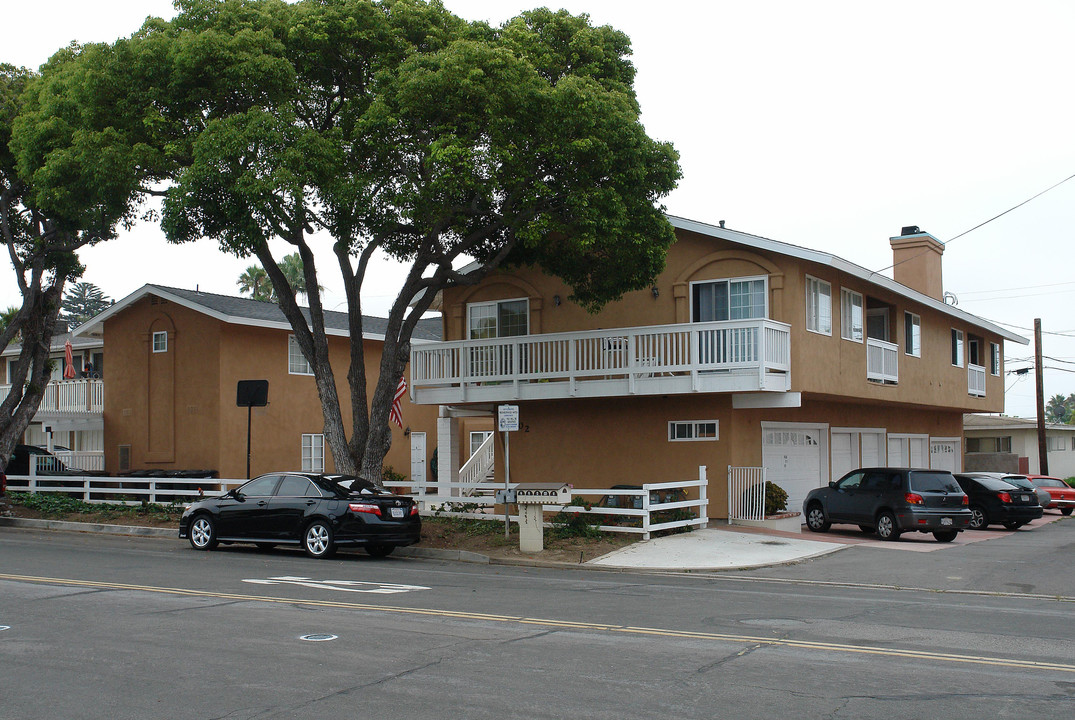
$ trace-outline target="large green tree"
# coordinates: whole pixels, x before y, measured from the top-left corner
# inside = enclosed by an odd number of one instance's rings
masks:
[[[85,322],[111,306],[112,302],[101,289],[92,283],[84,282],[79,282],[65,292],[61,304],[61,312],[60,319],[68,323],[69,327],[75,327]]]
[[[70,46],[58,52],[36,73],[6,65],[0,66],[0,230],[23,302],[0,334],[0,351],[19,336],[22,346],[13,367],[10,392],[0,405],[0,467],[36,412],[48,380],[48,360],[53,330],[67,282],[82,275],[77,249],[114,238],[118,230],[142,216],[138,209],[143,195],[158,178],[162,155],[156,143],[148,143],[143,113],[132,111],[124,76],[129,64],[125,45]]]
[[[163,225],[171,241],[214,238],[226,252],[260,259],[313,373],[323,409],[326,437],[338,470],[377,478],[392,438],[387,421],[394,391],[408,360],[412,330],[439,290],[453,284],[475,283],[504,263],[535,264],[567,281],[579,303],[592,310],[630,290],[646,287],[660,270],[674,234],[658,203],[680,177],[677,155],[670,145],[648,138],[639,120],[628,37],[612,28],[591,26],[588,17],[544,10],[528,12],[498,28],[462,21],[433,0],[309,0],[288,4],[274,0],[190,0],[173,22],[149,26],[142,33],[168,39],[168,87],[180,89],[178,101],[161,103],[166,121],[191,128],[188,162],[175,175],[164,204]],[[347,375],[352,425],[347,433],[329,354],[315,256],[309,240],[317,232],[332,237],[332,259],[346,292],[351,345]],[[378,251],[410,266],[390,311],[376,385],[370,394],[365,371],[361,290],[371,259]],[[245,67],[265,74],[267,81],[241,97],[219,83],[191,103],[188,97],[200,70],[193,57],[225,56],[234,38],[242,38]],[[292,245],[301,258],[309,302],[308,315],[295,303],[295,289],[268,248],[274,238]],[[214,70],[237,72],[233,65],[217,65]]]

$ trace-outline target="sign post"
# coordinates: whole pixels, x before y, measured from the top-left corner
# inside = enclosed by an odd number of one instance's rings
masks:
[[[265,407],[268,403],[268,380],[240,380],[237,384],[237,407],[248,407],[247,458],[246,477],[250,480],[251,448],[251,423],[252,407]]]
[[[504,492],[506,497],[510,492],[510,472],[509,433],[519,430],[519,407],[515,405],[499,405],[498,410],[498,430],[504,434],[505,474],[505,483]],[[509,504],[505,498],[504,508],[505,514],[505,526],[504,530],[505,538],[510,537],[510,519]]]

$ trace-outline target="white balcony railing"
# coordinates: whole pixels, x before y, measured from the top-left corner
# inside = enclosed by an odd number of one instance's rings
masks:
[[[37,413],[96,414],[103,413],[104,386],[102,379],[75,379],[51,382],[47,385]],[[8,397],[11,385],[0,385],[0,403]]]
[[[898,345],[874,338],[866,338],[867,362],[867,380],[884,383],[898,383]]]
[[[604,396],[704,392],[787,391],[790,387],[790,326],[763,319],[757,320],[681,324],[432,343],[412,348],[411,361],[412,398],[419,403]]]
[[[972,364],[968,364],[968,391],[969,395],[977,397],[986,397],[986,371],[984,367]]]

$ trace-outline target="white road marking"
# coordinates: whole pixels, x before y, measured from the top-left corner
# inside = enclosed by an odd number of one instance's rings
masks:
[[[395,594],[421,590],[429,590],[430,587],[387,583],[378,583],[348,580],[314,580],[310,578],[298,576],[278,576],[266,579],[242,579],[243,582],[262,585],[289,584],[318,589],[374,594]]]

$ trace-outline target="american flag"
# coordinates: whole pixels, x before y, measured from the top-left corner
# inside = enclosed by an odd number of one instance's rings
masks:
[[[407,391],[407,385],[404,377],[401,376],[395,393],[389,419],[399,427],[403,428],[401,401]]]

